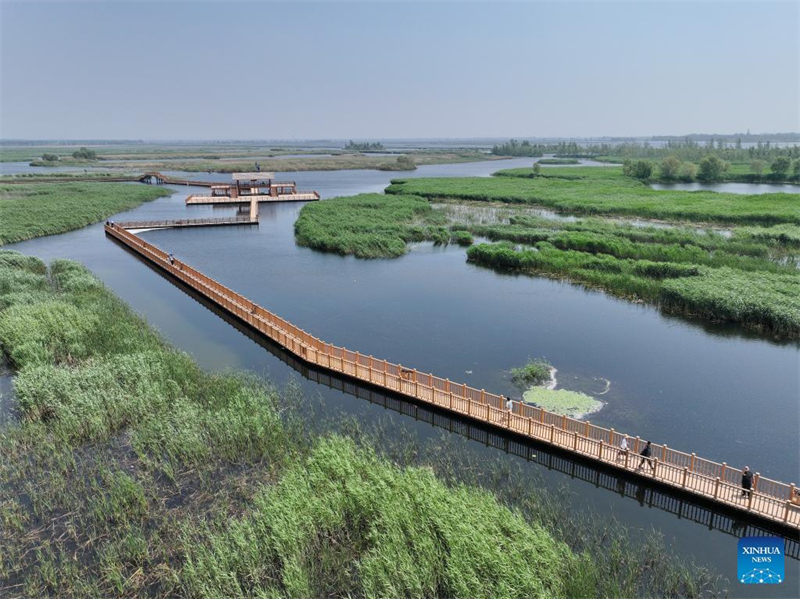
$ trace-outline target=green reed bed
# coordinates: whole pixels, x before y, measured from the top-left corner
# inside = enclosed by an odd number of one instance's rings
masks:
[[[389,196],[381,194],[363,194],[350,197],[340,197],[308,204],[304,206],[295,224],[295,237],[298,244],[319,250],[352,255],[361,258],[396,257],[407,253],[407,243],[417,241],[433,241],[437,243],[449,243],[451,232],[444,227],[446,220],[439,212],[433,210],[425,199],[411,196]]]
[[[0,183],[0,245],[46,235],[56,234],[80,228],[102,220],[118,212],[134,208],[145,202],[170,194],[171,190],[158,187],[120,183],[80,183],[76,182],[5,184]]]
[[[240,597],[251,596],[450,597],[703,596],[716,594],[716,578],[698,567],[687,566],[654,539],[634,543],[620,527],[596,528],[598,518],[571,518],[539,488],[524,488],[531,477],[509,475],[497,464],[487,466],[485,457],[466,466],[464,452],[430,448],[429,454],[384,431],[360,432],[332,422],[310,426],[307,401],[292,387],[280,391],[249,374],[205,374],[188,355],[171,348],[81,265],[58,260],[47,269],[41,261],[0,249],[0,345],[15,368],[16,417],[0,429],[0,593],[5,596],[100,597]]]
[[[571,213],[613,215],[659,219],[741,224],[760,224],[769,225],[785,223],[800,224],[800,205],[794,195],[780,193],[756,195],[729,194],[704,191],[655,190],[640,182],[624,176],[616,169],[600,167],[589,168],[560,169],[580,172],[528,178],[509,176],[500,176],[484,178],[443,178],[395,179],[387,189],[387,193],[422,196],[429,199],[444,198],[537,205]],[[544,169],[545,173],[558,169]],[[589,171],[603,171],[589,175]]]

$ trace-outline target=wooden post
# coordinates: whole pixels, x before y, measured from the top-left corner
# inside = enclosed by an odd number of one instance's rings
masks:
[[[450,392],[450,382],[448,377],[445,382],[445,390],[448,392]]]
[[[483,389],[481,389],[481,394],[480,399],[481,403],[486,403],[485,396],[485,390]]]
[[[683,471],[682,488],[686,488],[688,473],[688,467],[684,467]]]
[[[574,431],[573,434],[574,435],[573,440],[573,451],[576,451],[577,453],[578,435],[577,431]]]
[[[788,522],[788,518],[790,510],[791,504],[791,503],[788,499],[785,504],[785,509],[783,518],[784,522]]]
[[[553,424],[550,424],[550,443],[552,444],[554,441],[554,428],[555,428]]]
[[[750,510],[752,509],[752,505],[753,497],[755,493],[755,488],[754,488],[752,489],[751,489],[748,495],[748,500],[747,509]]]
[[[754,478],[752,492],[754,492],[758,489],[758,485],[760,478],[760,473],[756,472]]]
[[[609,444],[613,446],[615,445],[614,437],[615,433],[614,429],[612,427],[609,432]]]
[[[452,392],[449,392],[449,407],[452,411],[453,403],[453,396]]]
[[[689,467],[690,471],[694,471],[696,455],[694,452],[691,455],[690,465]]]
[[[511,417],[511,411],[507,409],[506,414],[507,414],[506,423],[507,428],[511,428],[511,421],[510,423]]]
[[[723,462],[722,465],[720,477],[723,480],[725,480],[725,476],[726,470],[727,465],[726,462]]]
[[[715,484],[714,495],[713,494],[714,500],[718,498],[719,489],[720,485],[720,479],[718,476],[715,480]]]
[[[562,430],[566,430],[566,415],[562,415],[561,428]]]
[[[544,423],[544,417],[545,413],[544,409],[540,408],[539,409],[540,423]]]
[[[599,445],[598,453],[598,457],[602,462],[603,450],[604,446],[604,442],[601,438]]]
[[[468,415],[471,416],[471,408],[472,400],[468,400]],[[432,393],[435,393],[435,390],[434,392],[432,387]]]
[[[666,460],[667,445],[665,443],[662,447],[662,455],[661,460],[664,461]]]
[[[630,452],[631,451],[627,450],[625,452],[625,469],[627,470],[629,467],[629,460]]]
[[[532,425],[533,419],[529,417],[528,418],[528,436],[531,437],[532,435]]]
[[[589,425],[590,425],[589,421],[586,421],[584,427],[584,436],[588,438],[589,434]]]
[[[634,451],[638,454],[640,450],[640,437],[638,436],[637,435],[635,445],[635,449]]]
[[[653,459],[653,477],[657,479],[659,460],[657,457]]]

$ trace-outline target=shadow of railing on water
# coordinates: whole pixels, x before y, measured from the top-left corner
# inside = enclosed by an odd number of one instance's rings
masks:
[[[785,556],[800,560],[800,539],[793,531],[787,536],[787,529],[778,525],[757,525],[742,519],[737,511],[658,484],[650,484],[623,472],[541,443],[509,433],[502,433],[490,426],[465,418],[454,416],[435,407],[408,399],[321,369],[299,360],[280,346],[221,309],[191,288],[154,265],[117,240],[109,238],[153,271],[157,273],[244,335],[255,342],[308,380],[328,387],[483,444],[487,446],[516,456],[611,492],[636,501],[642,506],[657,509],[739,538],[751,536],[782,536],[785,540]]]

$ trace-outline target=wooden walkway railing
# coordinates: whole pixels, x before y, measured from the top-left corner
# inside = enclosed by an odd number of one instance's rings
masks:
[[[249,215],[243,216],[212,218],[188,219],[164,220],[134,221],[124,221],[118,222],[114,221],[114,226],[124,229],[170,228],[213,226],[254,224],[258,224],[258,219],[253,219]]]
[[[265,194],[253,195],[241,195],[237,197],[189,195],[185,201],[185,205],[209,205],[249,203],[254,198],[260,203],[300,201],[315,201],[320,200],[320,196],[318,192],[314,191],[297,191],[296,193],[288,194],[280,194],[273,196]]]
[[[559,448],[597,462],[638,475],[773,522],[800,529],[800,501],[795,486],[755,475],[753,492],[748,496],[741,496],[741,473],[739,469],[664,446],[652,443],[652,461],[641,469],[637,468],[641,459],[638,454],[644,443],[642,439],[517,402],[512,402],[512,410],[505,409],[503,397],[397,364],[326,343],[274,314],[177,259],[169,260],[169,254],[118,226],[107,224],[104,231],[216,304],[303,360],[323,368],[343,374],[379,387]],[[618,447],[623,437],[630,439],[628,451],[622,453]]]

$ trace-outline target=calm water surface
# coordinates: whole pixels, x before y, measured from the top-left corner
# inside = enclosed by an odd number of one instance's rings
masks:
[[[301,204],[262,205],[260,226],[151,231],[141,236],[326,341],[493,391],[518,396],[508,372],[531,357],[547,357],[557,368],[560,387],[599,394],[610,381],[609,391],[600,397],[606,404],[592,422],[741,467],[746,464],[768,477],[799,483],[798,424],[800,417],[800,345],[764,339],[735,327],[666,316],[654,309],[556,281],[498,273],[466,263],[464,248],[417,244],[401,259],[366,261],[315,252],[294,244],[293,229]],[[9,247],[46,259],[72,258],[85,264],[177,346],[193,354],[200,364],[209,369],[244,368],[269,375],[278,385],[297,379],[308,394],[320,394],[331,412],[350,415],[366,422],[387,417],[387,409],[302,377],[281,359],[226,322],[105,236],[99,224],[70,233],[19,243]],[[635,530],[656,527],[677,550],[717,568],[724,576],[735,577],[736,534],[742,534],[743,523],[733,523],[733,535],[718,530],[726,516],[717,516],[717,524],[672,508],[681,499],[559,459],[555,466],[540,449],[535,460],[506,455],[548,486],[568,488],[575,509],[590,507],[606,515],[612,514]],[[507,161],[421,167],[412,173],[349,171],[282,173],[278,178],[296,180],[301,188],[318,189],[323,198],[384,189],[392,177],[488,175],[496,169],[530,165],[530,158]],[[219,216],[233,214],[235,208],[185,207],[183,199],[199,188],[175,187],[176,193],[114,217],[118,220]],[[424,422],[395,414],[390,421],[397,431],[425,441],[447,433]],[[732,583],[733,596],[798,596],[798,578],[789,573],[790,583],[753,593],[746,586]],[[465,450],[496,458],[503,450],[468,441]],[[187,174],[194,178],[229,180],[229,175]]]

